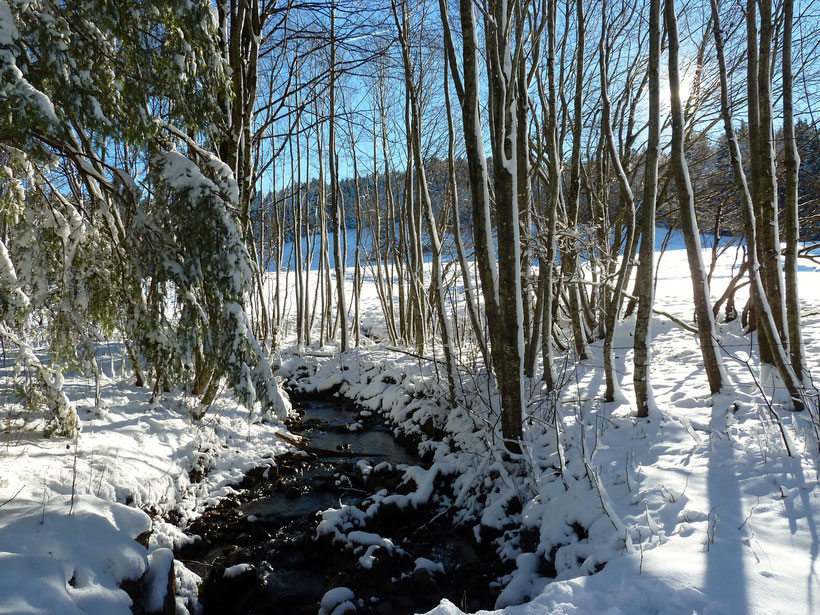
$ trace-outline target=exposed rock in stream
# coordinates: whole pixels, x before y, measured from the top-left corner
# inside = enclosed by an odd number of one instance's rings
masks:
[[[201,539],[182,548],[176,556],[204,579],[200,596],[205,614],[278,613],[293,615],[318,613],[321,599],[332,588],[347,587],[355,598],[348,602],[347,612],[401,615],[429,610],[445,597],[468,610],[493,607],[498,591],[494,580],[509,571],[501,568],[494,549],[476,543],[470,528],[454,528],[450,515],[430,505],[414,509],[382,506],[361,534],[388,537],[395,547],[335,545],[330,536],[315,537],[321,511],[344,504],[366,506],[370,493],[406,493],[411,487],[402,483],[403,473],[397,464],[420,464],[417,457],[398,445],[377,415],[356,410],[349,402],[340,400],[302,401],[296,404],[302,416],[290,426],[293,433],[310,439],[301,443],[301,450],[276,458],[276,465],[249,472],[237,495],[206,512],[187,529]]]

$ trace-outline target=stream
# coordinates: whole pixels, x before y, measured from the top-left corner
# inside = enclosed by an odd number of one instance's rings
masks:
[[[471,528],[457,528],[432,506],[409,509],[385,506],[363,530],[391,539],[399,548],[389,552],[379,548],[369,570],[360,563],[361,550],[348,549],[327,537],[315,538],[322,511],[344,505],[368,504],[367,495],[380,491],[406,493],[410,488],[402,483],[400,464],[421,464],[418,457],[396,441],[379,416],[358,409],[345,399],[294,399],[299,418],[288,425],[294,435],[309,439],[307,447],[276,458],[276,467],[265,467],[249,472],[236,494],[210,509],[190,525],[186,532],[200,538],[178,550],[176,557],[204,579],[199,592],[204,614],[317,614],[321,598],[333,587],[349,587],[355,595],[355,609],[340,612],[382,615],[401,615],[430,610],[445,596],[467,611],[492,607],[499,590],[492,582],[504,573],[493,549],[476,543]]]

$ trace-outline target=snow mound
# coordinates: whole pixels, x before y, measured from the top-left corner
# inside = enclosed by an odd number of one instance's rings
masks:
[[[326,592],[321,600],[319,615],[341,615],[345,613],[355,613],[356,611],[353,601],[355,597],[353,591],[346,587],[337,587]]]
[[[4,525],[0,533],[0,613],[81,613],[105,615],[130,615],[131,598],[118,586],[125,580],[138,580],[148,569],[147,552],[133,539],[150,529],[150,518],[144,512],[94,497],[84,495],[75,497],[72,510],[71,496],[61,496],[52,499],[39,510],[14,502],[9,503],[3,510]]]

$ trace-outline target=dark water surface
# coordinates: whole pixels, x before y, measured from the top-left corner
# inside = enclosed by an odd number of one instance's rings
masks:
[[[271,614],[296,615],[317,613],[322,596],[332,587],[351,587],[357,599],[356,613],[383,615],[422,612],[435,606],[443,596],[471,609],[492,607],[497,591],[488,586],[499,573],[495,554],[475,544],[470,528],[455,528],[432,507],[416,510],[388,509],[363,530],[380,534],[401,547],[391,553],[379,548],[372,569],[364,569],[359,562],[360,553],[331,543],[330,538],[314,539],[322,511],[344,505],[356,505],[378,490],[402,491],[400,464],[418,464],[420,459],[396,441],[379,416],[361,411],[345,400],[299,400],[294,404],[301,417],[289,427],[294,434],[310,439],[306,450],[277,457],[275,468],[261,468],[248,474],[237,495],[206,512],[187,529],[201,539],[180,549],[176,556],[204,579],[200,592],[204,614]],[[444,566],[446,575],[416,569],[415,559],[422,557]],[[240,564],[244,565],[227,576],[225,570]],[[364,474],[361,467],[378,466]]]

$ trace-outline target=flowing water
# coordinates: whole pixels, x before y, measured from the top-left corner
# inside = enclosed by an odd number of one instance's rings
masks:
[[[494,555],[476,546],[469,530],[457,531],[431,507],[414,511],[393,509],[378,517],[364,530],[383,534],[401,546],[400,555],[381,553],[372,569],[363,570],[357,553],[332,544],[329,538],[314,540],[321,512],[344,504],[355,505],[378,490],[402,491],[400,464],[420,464],[419,459],[396,441],[379,416],[358,410],[346,400],[304,400],[294,403],[302,418],[290,426],[292,433],[310,439],[305,449],[278,457],[276,467],[254,470],[240,486],[239,494],[204,513],[187,530],[201,539],[178,550],[177,557],[204,579],[200,594],[204,614],[316,614],[321,597],[332,587],[349,586],[362,601],[355,613],[400,614],[428,610],[444,595],[467,608],[491,608],[497,591],[488,587],[498,571]],[[444,576],[417,570],[414,562],[419,556],[443,565],[447,572]]]

